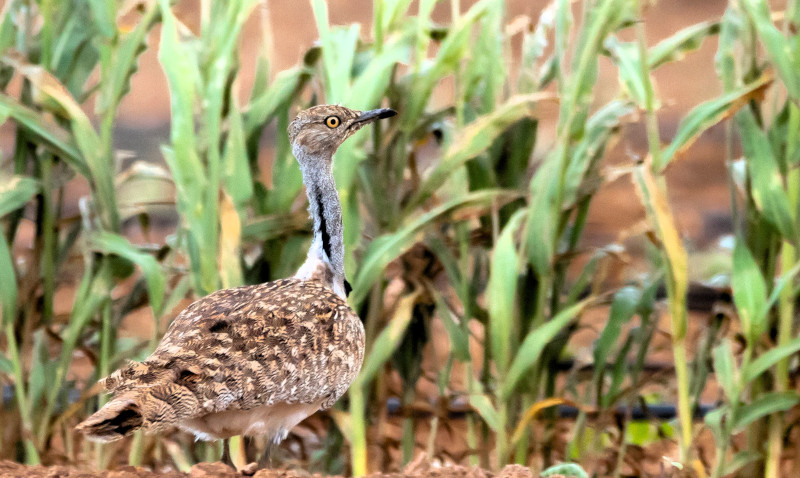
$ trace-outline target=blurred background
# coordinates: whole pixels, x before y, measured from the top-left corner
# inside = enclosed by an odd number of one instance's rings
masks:
[[[399,470],[416,458],[446,465],[478,465],[491,469],[517,462],[538,471],[571,461],[598,477],[668,474],[771,476],[800,472],[797,430],[795,287],[800,146],[800,11],[796,1],[433,1],[6,0],[0,27],[0,207],[4,239],[0,245],[0,301],[2,305],[0,459],[110,469],[129,462],[167,471],[219,459],[222,445],[197,443],[179,431],[156,437],[141,434],[105,447],[85,442],[71,428],[106,400],[93,384],[127,360],[141,360],[151,352],[171,319],[192,301],[217,289],[292,276],[311,240],[302,183],[284,131],[298,110],[315,104],[338,103],[353,108],[393,107],[400,116],[348,140],[336,156],[336,178],[344,206],[350,302],[366,325],[368,353],[362,374],[338,406],[299,425],[276,454],[275,465],[338,474]],[[252,454],[266,445],[254,439],[245,443]]]

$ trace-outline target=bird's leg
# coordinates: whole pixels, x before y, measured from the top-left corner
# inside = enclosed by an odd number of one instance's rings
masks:
[[[272,466],[271,452],[275,442],[273,439],[268,439],[265,449],[258,462],[258,468],[271,468]]]

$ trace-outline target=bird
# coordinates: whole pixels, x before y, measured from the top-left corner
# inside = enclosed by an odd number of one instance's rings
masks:
[[[398,114],[389,107],[361,112],[339,105],[319,105],[300,112],[288,127],[289,140],[303,176],[313,225],[313,236],[305,261],[294,276],[270,282],[216,291],[192,303],[174,318],[154,352],[142,362],[129,362],[99,382],[113,396],[107,403],[75,428],[93,441],[112,442],[141,429],[153,434],[175,427],[194,434],[197,440],[217,440],[238,436],[264,436],[273,443],[280,443],[294,426],[317,411],[329,408],[342,396],[359,373],[364,358],[365,336],[362,321],[346,301],[350,286],[345,277],[342,208],[333,176],[334,151],[348,138],[367,124]]]

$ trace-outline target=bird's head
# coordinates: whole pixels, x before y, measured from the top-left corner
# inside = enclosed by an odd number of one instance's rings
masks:
[[[387,108],[377,109],[363,112],[336,105],[320,105],[301,111],[290,124],[288,129],[289,139],[297,156],[316,157],[331,158],[336,149],[349,137],[364,126],[379,119],[391,117],[397,114],[394,110]]]

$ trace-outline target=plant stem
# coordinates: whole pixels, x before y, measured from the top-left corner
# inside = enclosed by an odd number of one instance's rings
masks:
[[[360,380],[356,379],[355,383],[349,388],[350,404],[350,411],[352,427],[351,447],[352,473],[355,478],[367,475],[367,454],[365,404],[365,391]]]
[[[780,459],[782,452],[784,420],[782,413],[774,413],[769,417],[768,442],[768,448],[765,467],[765,478],[778,478],[780,474]],[[778,347],[785,345],[792,339],[795,308],[795,296],[793,287],[786,287],[780,292],[778,311]],[[799,205],[800,201],[800,171],[796,166],[792,166],[787,175],[786,185],[789,204]],[[775,367],[775,392],[781,392],[787,391],[789,386],[789,358],[785,358],[777,363]],[[790,241],[783,241],[781,256],[781,273],[785,273],[793,267],[797,260],[797,251]],[[787,140],[786,158],[791,158],[795,150],[798,137],[798,133],[790,128]],[[798,115],[798,108],[792,108],[789,115]],[[792,215],[796,224],[798,214],[796,208]],[[789,124],[793,123],[790,119]]]
[[[498,429],[496,435],[496,444],[497,464],[498,468],[501,468],[507,464],[509,452],[508,427],[508,402],[500,401],[498,404]]]
[[[685,339],[687,324],[687,314],[685,301],[686,279],[677,269],[675,261],[679,258],[672,256],[676,252],[686,257],[678,236],[672,239],[677,243],[672,246],[680,249],[669,253],[667,241],[663,234],[664,228],[660,224],[659,217],[654,217],[658,233],[664,243],[662,252],[667,268],[667,289],[671,322],[673,351],[678,393],[678,414],[681,428],[680,439],[680,460],[686,466],[691,462],[690,450],[692,434],[692,425],[689,375]],[[645,90],[646,125],[649,149],[652,161],[652,173],[657,174],[661,169],[661,146],[658,123],[655,111],[654,92],[650,76],[643,22],[637,22],[636,28],[639,58],[642,80]],[[657,187],[663,191],[666,187],[663,177],[659,177]],[[638,1],[640,18],[643,14],[643,5]],[[663,226],[670,228],[675,227],[671,224]],[[671,217],[664,219],[674,222]]]
[[[25,454],[25,463],[31,465],[35,465],[40,463],[40,458],[36,447],[33,440],[34,439],[33,422],[31,412],[31,407],[25,389],[25,378],[22,369],[21,357],[19,353],[17,341],[14,332],[13,320],[9,318],[4,318],[5,323],[4,326],[8,349],[12,362],[15,384],[14,388],[23,428],[23,443]]]
[[[43,255],[41,268],[43,289],[43,300],[42,321],[48,325],[52,320],[53,314],[53,300],[55,292],[55,284],[56,268],[55,263],[57,246],[57,234],[55,228],[52,169],[54,161],[51,154],[45,154],[41,163],[42,185],[42,224],[43,246]]]

